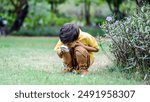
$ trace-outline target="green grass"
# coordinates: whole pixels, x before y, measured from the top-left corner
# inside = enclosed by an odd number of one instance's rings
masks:
[[[54,37],[13,37],[10,36],[6,37],[1,37],[0,40],[0,84],[7,85],[17,84],[22,85],[57,85],[94,85],[105,85],[103,84],[112,85],[131,85],[135,84],[137,85],[141,84],[145,84],[144,82],[132,79],[129,80],[125,78],[123,74],[117,71],[112,72],[107,69],[110,64],[111,66],[111,63],[107,58],[102,51],[96,54],[96,58],[95,63],[91,66],[89,75],[83,77],[80,75],[68,73],[66,74],[62,73],[62,66],[63,68],[61,61],[53,50],[53,49],[55,45],[58,40],[58,38]]]

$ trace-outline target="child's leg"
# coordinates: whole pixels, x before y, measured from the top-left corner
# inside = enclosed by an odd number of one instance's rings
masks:
[[[76,59],[78,65],[78,69],[77,69],[79,73],[83,73],[84,75],[84,72],[88,72],[88,69],[90,65],[90,57],[89,53],[86,49],[81,46],[77,46],[75,49],[75,53]]]
[[[66,52],[62,54],[62,58],[64,65],[65,63],[66,68],[63,70],[66,72],[71,72],[73,70],[72,61],[71,55],[70,52]]]

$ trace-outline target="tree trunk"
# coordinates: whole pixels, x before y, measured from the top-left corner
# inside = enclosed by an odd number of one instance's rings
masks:
[[[15,31],[21,30],[20,29],[28,13],[28,6],[29,8],[28,1],[26,0],[20,0],[19,3],[20,1],[19,5],[16,4],[12,4],[15,6],[16,18],[10,30],[10,32]]]
[[[85,0],[84,4],[85,14],[86,25],[91,25],[90,16],[90,2],[86,2],[86,0]]]
[[[109,1],[111,0],[106,0],[108,4],[109,8],[111,11],[112,12],[114,13],[115,19],[115,20],[119,20],[123,18],[125,17],[123,16],[127,15],[119,10],[120,6],[121,3],[123,3],[118,0],[117,0]],[[112,8],[114,7],[114,9]],[[112,4],[112,5],[111,6],[111,4]],[[113,7],[112,6],[113,4]]]
[[[54,2],[50,2],[51,6],[51,11],[54,12]]]
[[[59,13],[58,12],[57,7],[57,2],[55,1],[51,1],[50,3],[51,7],[51,11],[55,14]]]
[[[114,3],[114,12],[115,18],[116,20],[120,20],[120,16],[119,5],[118,0],[115,0]]]

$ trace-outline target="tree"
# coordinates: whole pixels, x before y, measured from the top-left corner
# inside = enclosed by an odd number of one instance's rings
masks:
[[[111,11],[114,13],[115,17],[116,20],[121,19],[126,15],[120,11],[120,5],[126,0],[106,0]]]
[[[28,13],[28,7],[29,9],[28,0],[10,0],[15,9],[16,17],[16,19],[15,19],[13,24],[11,28],[10,27],[10,32],[14,31],[14,30],[18,31],[21,27]]]
[[[90,19],[91,17],[90,12],[91,0],[78,0],[76,1],[77,5],[81,3],[85,4],[84,5],[84,15],[86,23],[86,25],[91,25],[91,20]]]
[[[84,5],[85,15],[86,25],[90,25],[91,24],[90,17],[90,9],[91,1],[89,0],[84,0]]]
[[[51,12],[55,13],[56,15],[58,13],[58,9],[57,8],[58,4],[64,3],[66,0],[48,0],[49,4],[50,2],[51,8]]]
[[[91,4],[93,3],[98,5],[104,2],[106,0],[76,0],[76,4],[79,5],[81,3],[85,4],[84,5],[83,9],[84,7],[84,15],[86,23],[86,25],[91,25],[91,13],[90,15]]]

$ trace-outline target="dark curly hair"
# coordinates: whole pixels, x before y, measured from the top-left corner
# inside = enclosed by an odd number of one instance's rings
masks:
[[[78,39],[79,35],[79,27],[77,25],[73,24],[65,24],[60,30],[59,39],[60,37],[61,42],[65,44],[65,43],[69,43],[74,41]]]

